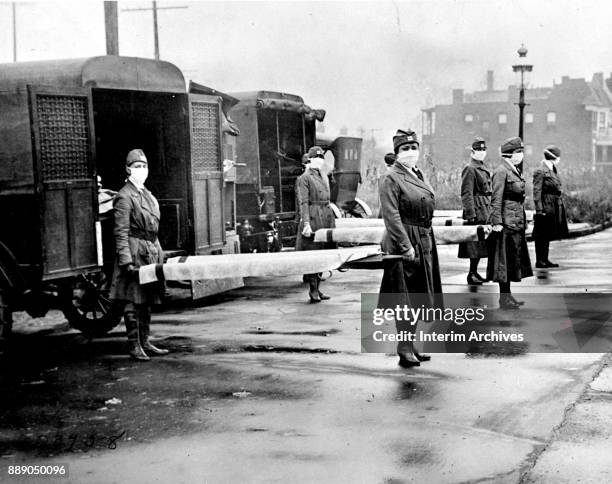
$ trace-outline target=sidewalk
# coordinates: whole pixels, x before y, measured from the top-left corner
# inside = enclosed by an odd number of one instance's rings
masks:
[[[553,482],[558,483],[593,482],[612,482],[612,359],[609,355],[603,362],[599,371],[576,402],[567,407],[563,420],[555,429],[549,441],[543,450],[535,453],[528,461],[527,469],[519,482],[523,483]]]

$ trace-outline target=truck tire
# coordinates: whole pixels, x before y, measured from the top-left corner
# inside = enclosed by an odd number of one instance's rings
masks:
[[[123,314],[124,304],[109,299],[109,292],[110,280],[102,271],[98,273],[85,274],[78,276],[63,286],[60,292],[60,302],[62,310],[70,326],[90,337],[102,336],[110,331],[120,323]]]

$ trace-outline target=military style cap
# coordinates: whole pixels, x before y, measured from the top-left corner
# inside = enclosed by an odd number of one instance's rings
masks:
[[[308,150],[307,155],[309,159],[317,157],[324,157],[324,152],[322,148],[318,146],[313,146]]]
[[[524,148],[524,144],[520,137],[512,137],[507,139],[502,143],[501,148],[501,154],[510,154],[515,150],[519,148]]]
[[[396,160],[396,155],[393,153],[386,153],[384,157],[384,161],[388,167],[394,164]]]
[[[126,166],[130,166],[132,164],[136,162],[141,162],[148,163],[146,157],[144,153],[141,149],[132,149],[127,155],[126,162]]]
[[[418,146],[419,142],[415,132],[409,129],[405,131],[400,129],[399,128],[393,138],[394,151],[396,155],[399,151],[399,147],[405,144],[412,143],[416,143]]]
[[[555,145],[549,145],[545,147],[544,152],[545,156],[546,155],[548,151],[548,154],[553,155],[554,158],[559,158],[561,154],[561,152],[560,148]]]
[[[471,145],[472,149],[486,149],[486,142],[483,138],[479,137],[475,137]]]

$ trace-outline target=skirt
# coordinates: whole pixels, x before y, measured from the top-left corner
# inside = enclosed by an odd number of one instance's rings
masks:
[[[474,242],[460,242],[458,250],[458,258],[466,259],[469,258],[487,258],[488,254],[487,241],[476,241]]]
[[[520,282],[522,278],[533,276],[525,235],[525,231],[510,231],[505,228],[500,232],[492,232],[487,239],[488,247],[488,252],[487,279],[497,282]]]

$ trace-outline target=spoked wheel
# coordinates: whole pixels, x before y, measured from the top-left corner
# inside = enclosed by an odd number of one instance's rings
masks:
[[[63,313],[72,327],[91,337],[104,335],[118,325],[121,319],[123,311],[123,304],[109,299],[110,279],[101,271],[98,273],[84,274],[75,278],[63,288],[61,293]]]

